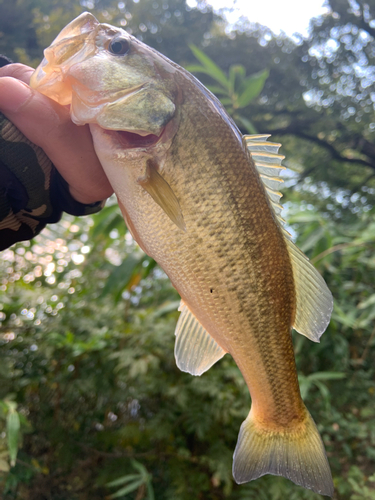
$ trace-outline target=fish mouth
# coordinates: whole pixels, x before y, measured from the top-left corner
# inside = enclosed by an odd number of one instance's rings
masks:
[[[118,140],[122,147],[126,149],[145,149],[156,145],[162,138],[166,129],[164,128],[162,132],[159,136],[154,134],[141,135],[133,132],[123,131],[108,131],[116,134]]]
[[[122,130],[104,127],[97,123],[90,124],[94,129],[99,128],[109,139],[113,147],[123,150],[142,152],[146,152],[150,153],[150,150],[157,150],[161,147],[164,149],[169,148],[174,138],[178,128],[178,121],[174,117],[162,128],[160,134],[156,134],[150,133],[146,130]]]

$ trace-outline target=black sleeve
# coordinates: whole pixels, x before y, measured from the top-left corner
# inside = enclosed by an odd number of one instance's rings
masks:
[[[0,251],[16,242],[33,238],[49,223],[57,222],[61,217],[63,212],[78,216],[91,214],[97,212],[104,206],[104,202],[99,202],[89,205],[79,203],[70,195],[69,186],[56,169],[41,148],[30,142],[5,116],[0,113]],[[0,55],[0,67],[10,62]]]

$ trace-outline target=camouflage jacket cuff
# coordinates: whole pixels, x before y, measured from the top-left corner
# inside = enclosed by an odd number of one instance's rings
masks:
[[[99,211],[105,205],[102,201],[89,205],[85,205],[75,200],[70,194],[68,185],[45,154],[42,149],[29,141],[5,116],[0,113],[0,251],[16,242],[33,238],[49,223],[57,222],[61,217],[63,212],[78,216],[91,214]]]

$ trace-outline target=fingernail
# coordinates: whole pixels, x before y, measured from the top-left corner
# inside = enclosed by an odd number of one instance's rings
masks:
[[[0,79],[0,110],[7,112],[16,112],[20,110],[32,97],[34,92],[28,85],[23,82],[10,77],[4,77]]]

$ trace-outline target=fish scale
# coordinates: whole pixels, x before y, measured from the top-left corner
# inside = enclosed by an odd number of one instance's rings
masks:
[[[291,335],[291,327],[317,342],[327,326],[332,310],[332,297],[324,281],[305,256],[295,247],[283,226],[278,190],[282,156],[278,155],[279,145],[267,142],[268,135],[242,136],[218,100],[197,80],[182,68],[129,35],[124,30],[99,23],[90,13],[84,13],[67,26],[47,50],[48,60],[43,61],[31,78],[33,87],[62,104],[71,104],[71,117],[76,124],[89,123],[97,155],[115,191],[128,228],[143,250],[157,261],[164,270],[181,296],[180,316],[176,328],[175,356],[178,367],[195,375],[201,375],[227,352],[232,355],[250,390],[252,401],[250,413],[241,426],[234,457],[233,474],[239,484],[268,473],[284,476],[301,485],[322,494],[333,495],[333,486],[329,466],[319,433],[300,396]]]
[[[227,262],[222,270],[220,262],[229,256],[238,262],[236,285],[234,296],[226,289],[221,304],[228,300],[232,308],[241,303],[247,289],[258,288],[258,297],[262,299],[262,291],[270,287],[270,280],[264,280],[265,267],[269,267],[274,262],[282,260],[279,275],[272,276],[270,296],[278,289],[285,288],[285,282],[290,282],[286,293],[291,297],[291,305],[284,321],[284,332],[276,331],[269,318],[268,299],[257,301],[259,311],[254,318],[253,307],[248,307],[236,317],[236,324],[226,333],[223,319],[219,328],[225,345],[231,344],[230,351],[239,366],[246,364],[240,360],[243,350],[254,349],[252,332],[260,349],[261,358],[270,360],[267,378],[273,380],[277,371],[277,356],[280,351],[280,336],[286,335],[290,343],[291,311],[293,307],[293,285],[290,279],[291,273],[285,270],[285,260],[280,259],[280,251],[276,245],[270,245],[269,238],[264,239],[266,221],[265,210],[266,199],[263,195],[263,204],[257,203],[256,188],[263,193],[263,187],[252,171],[246,150],[239,146],[237,138],[232,134],[225,140],[228,133],[226,126],[222,132],[223,122],[216,118],[214,127],[205,127],[201,129],[201,139],[203,144],[210,144],[209,152],[201,156],[200,169],[194,167],[195,148],[191,150],[191,158],[186,158],[186,164],[190,166],[190,171],[199,173],[199,177],[183,178],[182,183],[186,188],[180,198],[185,200],[191,189],[196,193],[207,192],[201,189],[199,184],[205,182],[205,175],[212,175],[212,165],[215,161],[210,150],[221,151],[225,158],[219,157],[217,161],[220,165],[220,169],[206,196],[216,199],[221,210],[218,218],[211,205],[212,217],[216,222],[211,238],[206,234],[204,239],[211,242],[216,251],[206,252],[204,258],[198,253],[196,238],[192,238],[191,245],[182,245],[189,256],[194,256],[192,270],[185,266],[187,276],[200,269],[201,280],[204,284],[211,279],[214,271],[207,263],[212,263],[220,269],[220,277],[226,274]],[[179,192],[176,172],[173,163],[169,172],[167,162],[164,168],[165,178],[175,190]],[[289,414],[287,405],[290,400],[290,383],[290,372],[284,379],[285,385],[283,411]],[[283,367],[286,363],[286,359],[291,358],[290,369],[291,373],[295,374],[293,348],[281,353]],[[247,342],[240,336],[242,340],[238,349],[233,341],[236,336],[233,332],[233,328],[242,332],[249,332]],[[242,371],[249,386],[254,378],[253,370],[260,363],[254,363],[252,369],[246,366]],[[184,122],[187,129],[192,128],[197,117],[190,112],[190,118]],[[216,183],[225,187],[226,196],[219,200]],[[276,332],[279,340],[275,346],[275,355],[269,347]],[[220,207],[227,205],[231,206],[232,220]],[[233,227],[242,238],[233,245]],[[200,195],[195,195],[190,206],[196,206]],[[243,278],[254,273],[259,272],[258,280],[254,275],[252,280]],[[211,121],[210,107],[205,113],[206,121]],[[216,318],[220,317],[220,306],[216,300]],[[230,242],[228,251],[222,252],[223,243]],[[276,225],[269,211],[268,224]],[[198,101],[193,109],[202,109],[203,103]],[[263,253],[260,265],[256,262],[259,253]],[[220,145],[214,143],[216,135],[221,138]],[[259,323],[265,325],[263,331],[257,331]],[[189,133],[182,129],[180,137],[184,137]],[[245,188],[238,194],[238,183]],[[265,320],[258,319],[262,309]],[[298,386],[295,382],[295,393],[299,396]],[[275,414],[280,414],[280,405],[277,406]],[[202,306],[206,309],[213,306],[209,303]],[[247,260],[247,273],[242,267]],[[250,215],[250,220],[243,222],[244,217]],[[256,400],[256,392],[252,391],[252,398]],[[161,262],[162,267],[167,270],[167,264]],[[228,275],[233,274],[233,268],[229,268]],[[192,309],[191,298],[186,298]],[[180,149],[177,140],[174,148]],[[184,95],[190,95],[186,89]],[[184,267],[184,258],[180,267]],[[278,384],[283,383],[279,377]],[[264,260],[264,252],[268,250]],[[220,281],[216,287],[220,289]],[[233,170],[233,163],[237,168]]]

